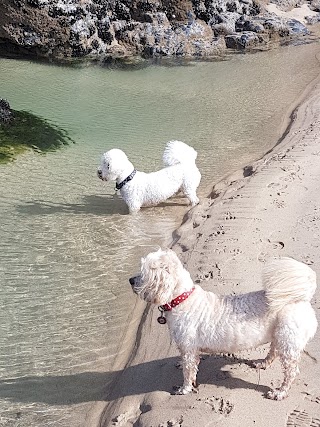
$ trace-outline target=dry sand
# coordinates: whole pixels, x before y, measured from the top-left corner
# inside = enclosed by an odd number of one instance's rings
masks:
[[[307,23],[306,17],[314,17],[318,16],[318,12],[316,12],[310,9],[309,5],[305,4],[302,4],[301,6],[290,9],[292,10],[284,11],[279,9],[277,5],[273,3],[268,3],[265,7],[267,11],[274,14],[278,16],[280,16],[286,19],[295,19],[305,24]]]
[[[184,223],[178,231],[177,239],[173,247],[190,272],[193,279],[207,290],[222,294],[241,293],[261,289],[260,275],[263,264],[269,257],[282,255],[291,256],[312,266],[320,278],[320,81],[314,83],[314,87],[292,116],[291,124],[281,142],[262,159],[227,178],[215,186],[211,195],[188,213]],[[257,427],[272,426],[320,426],[320,329],[313,341],[309,343],[300,363],[300,374],[295,382],[287,399],[279,402],[266,399],[263,394],[271,387],[280,385],[282,374],[279,361],[275,361],[268,370],[259,372],[242,363],[242,359],[263,358],[267,353],[268,346],[234,355],[205,356],[200,364],[198,378],[200,384],[199,393],[185,396],[175,396],[170,394],[174,385],[182,383],[182,372],[174,366],[178,359],[178,352],[174,344],[170,342],[166,325],[159,325],[156,320],[158,313],[157,307],[147,307],[137,333],[135,348],[130,359],[108,399],[108,403],[99,414],[100,426],[133,426],[138,427],[178,426],[187,427],[226,426]],[[312,302],[320,321],[320,285]]]

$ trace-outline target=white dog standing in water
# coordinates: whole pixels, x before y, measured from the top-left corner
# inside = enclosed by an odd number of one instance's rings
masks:
[[[201,179],[201,175],[195,163],[197,156],[197,152],[191,147],[180,141],[171,141],[167,143],[163,156],[163,162],[166,167],[158,171],[151,173],[147,173],[136,171],[133,165],[122,150],[118,149],[112,149],[103,154],[102,158],[101,165],[98,169],[98,177],[105,181],[116,181],[116,189],[120,191],[122,197],[128,206],[130,212],[138,211],[143,206],[154,205],[163,202],[181,190],[193,206],[199,202],[196,192]]]
[[[167,323],[172,338],[176,343],[181,354],[184,380],[183,385],[178,389],[177,394],[186,394],[197,388],[196,381],[200,352],[211,353],[231,353],[256,347],[270,342],[270,350],[264,361],[252,363],[255,367],[264,369],[270,365],[275,358],[279,356],[284,372],[284,379],[280,388],[269,391],[266,397],[276,400],[281,400],[285,398],[299,370],[298,365],[301,353],[310,339],[314,336],[317,328],[317,320],[310,301],[316,289],[316,274],[310,267],[291,258],[274,259],[264,266],[262,280],[264,290],[239,295],[221,296],[205,291],[199,286],[194,284],[188,272],[172,250],[160,250],[149,254],[142,259],[141,272],[138,276],[129,279],[132,288],[143,300],[158,305],[162,315],[158,319],[159,323]]]

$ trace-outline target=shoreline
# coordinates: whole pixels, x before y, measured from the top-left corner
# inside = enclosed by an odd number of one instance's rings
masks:
[[[262,157],[249,165],[251,173],[245,174],[245,167],[226,176],[214,186],[211,193],[196,207],[188,211],[181,225],[174,233],[172,246],[184,263],[195,281],[208,290],[220,293],[240,293],[252,290],[252,283],[247,284],[248,276],[253,278],[259,288],[261,265],[268,256],[282,254],[283,249],[281,240],[267,238],[269,248],[263,253],[257,255],[256,244],[249,244],[246,238],[239,236],[239,225],[234,226],[239,221],[249,227],[248,222],[262,222],[258,215],[252,217],[252,209],[255,205],[251,199],[246,207],[246,216],[238,209],[237,215],[227,209],[227,213],[224,205],[232,205],[233,201],[254,198],[253,194],[247,194],[248,186],[255,185],[255,181],[269,169],[269,178],[273,181],[287,155],[302,145],[303,136],[312,128],[315,134],[315,126],[311,122],[316,116],[319,120],[320,112],[309,110],[316,105],[320,106],[320,78],[318,75],[307,87],[297,101],[297,105],[291,113],[291,119],[284,133],[273,148]],[[131,355],[109,398],[109,403],[101,402],[95,406],[94,417],[100,426],[114,425],[119,426],[151,426],[150,422],[163,419],[164,424],[171,419],[178,425],[180,415],[176,415],[177,406],[180,412],[188,410],[188,405],[199,402],[207,406],[208,393],[215,396],[219,386],[211,383],[202,385],[206,397],[201,396],[203,392],[200,387],[200,401],[195,394],[181,397],[169,395],[172,381],[181,381],[181,372],[173,367],[178,355],[176,348],[169,341],[168,331],[156,324],[157,308],[146,307],[133,342],[135,350]],[[288,399],[280,404],[262,398],[261,393],[249,396],[262,411],[281,408],[273,405],[281,405],[282,422],[270,418],[271,414],[263,414],[274,426],[283,424],[283,419],[295,411],[288,406],[301,404],[295,384]],[[228,409],[218,412],[211,408],[220,425],[232,425],[233,408],[228,415]],[[299,250],[291,243],[291,252],[285,254],[313,264],[316,271],[320,272],[319,263],[314,255],[312,261],[309,254],[303,259],[299,258]],[[241,398],[247,399],[248,389],[231,389],[231,393],[237,391],[232,408],[241,406]],[[202,248],[203,252],[199,251],[198,246],[215,231],[214,247],[215,251],[212,257],[212,247]],[[296,170],[297,159],[288,166],[287,185],[302,169]],[[278,200],[283,191],[275,191],[271,201],[277,209],[286,208]],[[251,372],[240,366],[238,374],[257,379],[253,369]],[[201,425],[192,423],[192,410],[187,422],[185,418],[182,426]],[[225,235],[235,226],[230,242],[226,242]],[[276,380],[279,376],[279,366],[270,371]],[[265,240],[264,235],[257,232],[254,241]],[[310,354],[320,357],[316,350],[315,339]],[[228,396],[219,397],[221,405],[230,408],[225,402]],[[247,353],[249,358],[253,358],[261,349]],[[229,276],[230,263],[237,280]],[[309,363],[312,368],[312,362],[303,360],[301,371],[305,374],[303,365]],[[207,359],[200,365],[200,371],[205,370],[204,364],[208,364]],[[214,425],[204,418],[202,425]],[[267,370],[260,382],[266,383]],[[232,247],[236,241],[239,252]],[[263,387],[258,384],[251,392]],[[271,189],[278,189],[274,181]],[[307,406],[314,406],[311,399]],[[264,205],[260,195],[260,207]],[[266,214],[261,207],[261,216]],[[320,131],[320,120],[316,123]],[[241,240],[246,247],[242,250]],[[169,373],[163,379],[163,372]],[[156,348],[156,343],[161,343],[160,347]],[[314,395],[307,390],[306,395]],[[299,127],[304,124],[303,132]],[[303,239],[301,235],[300,248]],[[197,407],[194,412],[198,415]],[[226,233],[217,233],[222,230]],[[210,258],[214,258],[213,264]]]
[[[227,174],[212,186],[210,193],[205,198],[201,200],[201,205],[206,202],[219,197],[223,197],[225,191],[229,190],[232,183],[237,180],[251,176],[257,167],[266,157],[274,152],[278,149],[281,149],[281,145],[290,132],[296,121],[298,112],[304,103],[308,103],[308,98],[312,96],[312,92],[320,81],[320,70],[319,74],[313,79],[309,83],[292,104],[288,107],[286,112],[283,117],[282,124],[279,129],[279,136],[275,144],[260,157],[254,159],[249,163],[247,163],[238,169]],[[196,211],[199,205],[187,211],[179,227],[173,231],[172,242],[170,248],[174,249],[174,246],[181,240],[182,236],[179,232],[188,220],[192,220],[193,216],[197,215]],[[320,64],[320,52],[316,57]]]

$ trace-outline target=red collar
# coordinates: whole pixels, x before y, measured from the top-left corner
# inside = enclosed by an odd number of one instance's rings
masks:
[[[195,288],[193,288],[189,291],[187,291],[183,293],[174,299],[169,303],[165,304],[159,307],[164,311],[170,311],[175,307],[177,306],[185,300],[191,295]]]

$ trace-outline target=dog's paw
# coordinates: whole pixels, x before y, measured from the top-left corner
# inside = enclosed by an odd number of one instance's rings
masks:
[[[176,395],[184,395],[188,394],[192,391],[192,387],[190,386],[174,386],[173,389],[173,394]]]
[[[279,389],[275,389],[267,392],[266,396],[268,399],[277,400],[279,401],[285,399],[288,395],[287,391]]]
[[[191,206],[195,206],[199,204],[200,201],[198,197],[196,197],[190,200],[190,202]]]
[[[253,360],[248,362],[249,366],[256,369],[261,369],[265,370],[267,368],[267,364],[265,360]]]
[[[173,387],[173,394],[176,395],[184,395],[188,394],[192,392],[194,393],[198,393],[198,386],[177,386]]]

